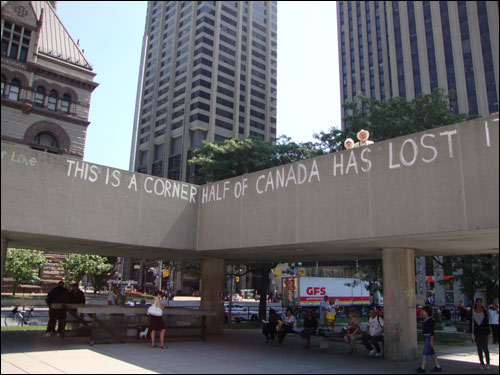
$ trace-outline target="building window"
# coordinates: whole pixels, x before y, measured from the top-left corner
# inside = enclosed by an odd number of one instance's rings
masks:
[[[65,94],[62,96],[61,105],[61,112],[68,113],[69,113],[70,101],[70,96],[69,94]]]
[[[20,85],[20,81],[16,79],[13,79],[10,84],[8,98],[15,101],[19,100]]]
[[[17,25],[5,21],[2,33],[2,56],[7,56],[10,58],[18,60],[25,62],[27,59],[31,35],[31,31]]]
[[[45,93],[45,88],[42,86],[38,86],[35,93],[34,101],[34,105],[38,107],[42,107],[42,109],[44,105]]]
[[[58,96],[57,92],[55,90],[51,90],[48,100],[47,107],[49,110],[56,111],[56,108]]]
[[[58,148],[58,142],[56,138],[53,135],[46,132],[41,132],[36,135],[34,139],[34,143],[38,145],[53,148]]]

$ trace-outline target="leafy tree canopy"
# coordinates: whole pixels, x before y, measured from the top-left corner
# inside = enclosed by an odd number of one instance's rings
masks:
[[[297,144],[288,137],[282,135],[276,144],[256,138],[232,139],[221,142],[215,142],[205,141],[202,148],[195,150],[195,157],[190,160],[189,163],[200,167],[198,172],[199,176],[197,182],[201,184],[229,178],[301,160],[320,155],[324,153],[317,144],[310,142]]]
[[[13,295],[15,295],[16,289],[21,282],[32,283],[40,280],[39,273],[41,267],[48,262],[48,261],[40,250],[16,249],[13,248],[8,250],[5,269],[6,277],[12,277],[14,280],[14,284]]]
[[[495,254],[475,255],[458,256],[452,257],[453,270],[454,274],[454,279],[461,282],[461,290],[472,302],[476,292],[483,289],[486,293],[486,299],[485,303],[492,303],[499,295],[499,253]],[[445,284],[446,280],[440,282]]]
[[[91,279],[95,288],[99,288],[108,272],[113,268],[113,264],[108,263],[108,258],[97,255],[81,254],[70,254],[70,256],[60,262],[60,264],[64,271],[65,277],[76,282],[80,282],[87,274]]]
[[[332,128],[326,132],[315,133],[313,137],[320,142],[323,149],[327,152],[342,151],[345,138],[352,138],[356,143],[357,139],[356,134],[361,128],[370,131],[370,140],[380,141],[418,132],[441,126],[458,123],[478,116],[475,115],[453,114],[452,99],[455,93],[451,92],[447,96],[442,89],[436,89],[431,93],[422,95],[410,101],[397,97],[382,101],[358,95],[358,102],[349,102],[343,105],[345,115],[344,120],[346,125],[344,130]]]

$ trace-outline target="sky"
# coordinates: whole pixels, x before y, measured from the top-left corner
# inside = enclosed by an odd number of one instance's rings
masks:
[[[89,162],[127,170],[129,166],[132,134],[142,42],[146,18],[147,1],[58,1],[57,14],[74,40],[79,42],[96,76],[93,80],[100,84],[92,94],[84,160]],[[313,134],[340,126],[340,95],[335,1],[278,1],[277,135],[288,135],[295,143],[313,141]]]

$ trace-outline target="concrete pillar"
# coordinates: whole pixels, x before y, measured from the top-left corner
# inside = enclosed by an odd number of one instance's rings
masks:
[[[417,285],[416,298],[419,304],[424,305],[427,297],[426,269],[425,264],[425,257],[416,257],[416,281]]]
[[[442,266],[437,262],[433,259],[434,265],[434,292],[435,290],[434,296],[435,300],[434,301],[436,307],[445,306],[445,285],[440,282],[440,281],[444,280],[444,270]],[[443,256],[434,257],[440,262],[443,263]]]
[[[406,361],[418,359],[417,346],[416,305],[415,291],[414,249],[398,248],[387,248],[382,250],[384,293],[384,342],[385,358],[396,361]]]
[[[209,334],[223,334],[224,311],[223,310],[224,306],[223,299],[225,275],[224,259],[205,259],[202,263],[202,274],[201,278],[202,282],[201,295],[200,309],[204,310],[215,311],[217,315],[208,317],[206,318],[207,332]]]
[[[7,252],[8,241],[6,238],[2,237],[1,240],[1,276],[0,274],[1,280],[1,286],[3,286],[3,279],[5,271],[6,260]]]

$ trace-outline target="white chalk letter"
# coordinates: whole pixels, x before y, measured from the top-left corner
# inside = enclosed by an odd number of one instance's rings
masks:
[[[392,169],[400,168],[401,165],[399,164],[392,164],[393,157],[392,146],[392,142],[389,142],[389,168]]]
[[[403,142],[403,143],[401,147],[400,154],[400,159],[404,166],[412,166],[415,162],[417,158],[418,152],[418,147],[416,143],[413,139],[408,139]],[[404,151],[405,145],[410,142],[413,148],[413,159],[409,162],[405,159],[404,155]]]
[[[437,158],[438,154],[437,150],[435,147],[427,145],[424,144],[424,138],[426,137],[430,137],[435,138],[435,135],[431,134],[424,134],[421,138],[420,144],[425,148],[433,149],[434,155],[432,158],[428,159],[426,159],[422,157],[422,161],[425,163],[430,163],[434,161]]]
[[[443,136],[445,135],[448,136],[449,155],[449,158],[453,158],[452,137],[451,139],[451,137],[452,135],[457,134],[457,130],[453,130],[451,131],[441,132],[440,135]]]

